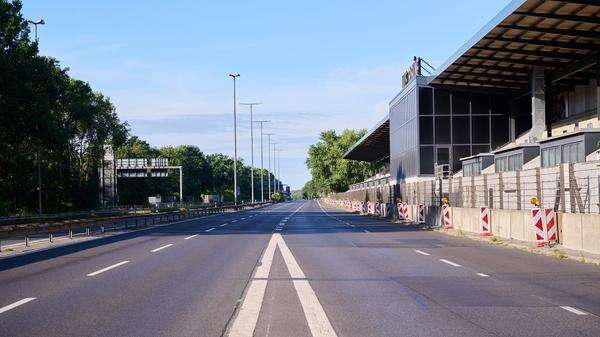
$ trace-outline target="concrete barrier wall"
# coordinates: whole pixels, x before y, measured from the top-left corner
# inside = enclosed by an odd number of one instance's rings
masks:
[[[586,214],[581,214],[559,213],[557,216],[560,230],[559,237],[560,241],[565,247],[576,250],[579,250],[596,254],[600,254],[600,215]]]

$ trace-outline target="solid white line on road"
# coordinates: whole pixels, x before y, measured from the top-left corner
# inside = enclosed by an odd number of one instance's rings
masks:
[[[227,223],[223,223],[225,224],[221,224],[220,227],[223,227],[227,225]]]
[[[485,277],[489,277],[489,275],[482,273],[477,273],[478,276]]]
[[[444,259],[439,259],[439,261],[440,261],[453,266],[456,267],[461,267],[461,265],[451,261]]]
[[[283,239],[279,234],[278,239],[278,246],[283,257],[284,261],[287,266],[290,276],[294,279],[293,283],[299,298],[306,318],[313,337],[337,337],[337,336],[326,314],[315,293],[303,272]]]
[[[561,308],[568,311],[573,313],[577,315],[588,315],[588,313],[584,311],[568,306],[561,306]]]
[[[413,250],[416,252],[422,255],[429,256],[430,254],[420,250]]]
[[[169,247],[173,245],[174,244],[169,244],[162,246],[155,249],[151,250],[151,252],[157,252],[161,250]]]
[[[197,236],[198,236],[198,234],[194,234],[194,235],[189,236],[183,239],[187,240],[191,239]]]
[[[95,276],[99,274],[115,268],[128,263],[131,261],[126,260],[124,261],[123,261],[107,267],[91,273],[87,274],[87,276]]]
[[[261,258],[260,263],[257,267],[254,277],[249,286],[244,299],[240,307],[237,315],[228,333],[228,336],[243,337],[252,337],[260,312],[267,284],[267,280],[271,267],[275,250],[277,243],[277,236],[273,234]]]
[[[35,297],[31,297],[29,298],[25,298],[23,299],[6,306],[0,308],[0,314],[15,308],[36,299]]]
[[[209,232],[215,229],[214,227],[206,230],[205,231],[205,232]]]

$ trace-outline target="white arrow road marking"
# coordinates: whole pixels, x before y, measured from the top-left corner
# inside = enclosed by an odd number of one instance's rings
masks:
[[[0,308],[0,314],[15,308],[36,299],[35,297],[31,297],[29,298],[25,298],[23,299],[6,306]]]
[[[121,262],[120,262],[110,266],[104,268],[91,273],[87,274],[87,276],[95,276],[99,274],[115,268],[128,263],[131,261],[126,260]]]
[[[162,246],[155,249],[151,250],[152,253],[157,252],[161,250],[169,247],[173,245],[174,244],[169,244]]]
[[[259,315],[267,284],[267,280],[272,263],[275,247],[279,248],[291,277],[312,335],[315,337],[338,337],[315,293],[302,270],[298,264],[280,233],[274,233],[261,259],[261,264],[257,267],[254,278],[251,282],[243,302],[227,336],[244,337],[252,337],[254,332]]]

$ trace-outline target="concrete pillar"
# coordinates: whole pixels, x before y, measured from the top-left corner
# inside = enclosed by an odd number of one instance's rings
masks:
[[[546,132],[546,108],[545,95],[546,97],[545,88],[545,68],[539,67],[533,68],[531,85],[533,86],[531,90],[532,98],[532,108],[531,112],[532,116],[532,126],[530,136],[530,140],[534,141],[542,138]]]
[[[596,55],[596,110],[598,118],[600,118],[600,54]]]
[[[517,102],[514,98],[509,101],[509,110],[508,114],[509,122],[509,141],[512,142],[516,140],[516,120],[518,112],[517,109]]]

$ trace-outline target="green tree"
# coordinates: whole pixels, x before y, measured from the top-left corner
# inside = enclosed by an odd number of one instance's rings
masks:
[[[356,183],[364,180],[371,176],[374,171],[372,165],[369,163],[343,159],[343,155],[367,132],[364,129],[359,131],[351,130],[345,130],[338,136],[334,130],[325,131],[320,134],[319,141],[315,144],[310,146],[306,163],[311,173],[312,179],[305,188],[312,197],[323,192],[342,192],[347,190],[350,184]]]

